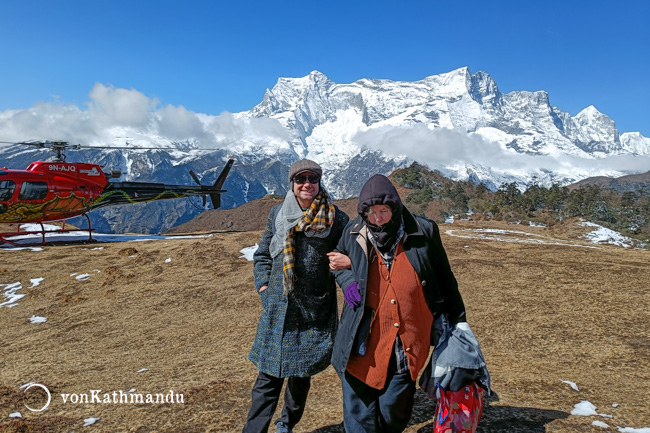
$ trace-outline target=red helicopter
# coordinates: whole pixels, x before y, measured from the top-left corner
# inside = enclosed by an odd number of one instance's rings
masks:
[[[28,234],[41,234],[44,244],[46,232],[43,222],[59,221],[82,215],[86,217],[88,225],[89,240],[92,240],[92,230],[87,212],[105,206],[196,196],[202,196],[204,208],[206,203],[206,196],[210,196],[214,209],[220,207],[222,193],[226,192],[222,187],[234,162],[233,158],[229,159],[213,185],[201,185],[197,176],[190,169],[189,173],[198,186],[179,185],[139,182],[110,182],[109,179],[119,178],[122,172],[116,171],[104,172],[101,165],[89,163],[65,163],[65,149],[79,150],[81,145],[72,145],[64,141],[31,141],[18,143],[0,142],[10,144],[22,144],[50,149],[54,156],[47,162],[33,162],[24,170],[14,170],[0,167],[0,223],[11,224],[18,224],[18,232],[0,233],[0,243],[16,244],[6,237]],[[20,232],[20,223],[40,223],[42,231]],[[69,232],[64,224],[60,230],[47,230],[47,233]],[[91,149],[108,148],[112,149],[128,147],[93,147]]]

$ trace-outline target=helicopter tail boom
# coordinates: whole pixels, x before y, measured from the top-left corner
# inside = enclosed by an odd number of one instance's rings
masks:
[[[234,162],[233,158],[229,158],[228,161],[222,170],[220,174],[217,179],[213,185],[214,188],[221,190],[225,181]],[[218,209],[221,205],[221,193],[209,193],[210,197],[213,204],[213,209]]]
[[[92,209],[109,205],[117,205],[130,203],[147,202],[157,200],[179,198],[191,196],[210,196],[215,210],[221,206],[221,194],[227,191],[221,188],[235,160],[229,159],[216,181],[213,185],[201,185],[198,180],[195,174],[190,170],[190,174],[198,185],[194,187],[186,185],[170,185],[158,183],[136,182],[109,182],[106,187],[103,194],[98,198],[92,206]]]

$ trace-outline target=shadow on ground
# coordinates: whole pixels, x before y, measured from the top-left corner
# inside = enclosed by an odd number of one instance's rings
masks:
[[[496,406],[489,404],[498,401],[498,397],[494,395],[485,402],[483,414],[476,433],[525,433],[546,432],[546,425],[558,419],[565,419],[569,416],[567,412],[524,407],[504,406]],[[434,426],[432,417],[435,412],[435,403],[426,396],[427,395],[420,390],[416,392],[413,414],[408,426],[428,423],[418,429],[416,433],[432,433]],[[343,423],[326,426],[313,431],[312,433],[345,433]]]

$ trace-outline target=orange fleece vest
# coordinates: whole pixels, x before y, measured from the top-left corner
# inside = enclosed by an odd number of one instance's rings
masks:
[[[390,358],[393,352],[396,337],[399,333],[407,358],[412,379],[416,380],[417,376],[428,358],[430,345],[430,335],[433,317],[426,303],[422,286],[417,274],[408,260],[400,242],[397,247],[390,271],[388,271],[380,255],[376,254],[368,268],[368,284],[365,304],[376,311],[367,342],[367,350],[364,356],[352,353],[347,365],[347,372],[373,388],[381,389],[385,386]]]

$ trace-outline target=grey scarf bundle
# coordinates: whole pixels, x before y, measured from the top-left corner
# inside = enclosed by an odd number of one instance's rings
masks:
[[[286,195],[283,203],[275,219],[275,229],[269,247],[272,259],[287,249],[287,239],[291,234],[293,229],[300,224],[305,216],[305,213],[298,203],[293,191],[289,190]],[[329,222],[324,229],[317,224],[311,224],[301,229],[297,227],[308,237],[326,238],[330,234],[332,225]],[[286,294],[293,288],[293,279],[289,282],[285,277],[283,286]],[[321,190],[320,194],[324,195],[331,208],[331,204],[327,191],[321,186]],[[334,214],[332,209],[330,217],[333,221]],[[293,262],[293,257],[289,257],[289,261]],[[283,261],[287,261],[286,255]],[[285,269],[287,265],[285,262]]]

